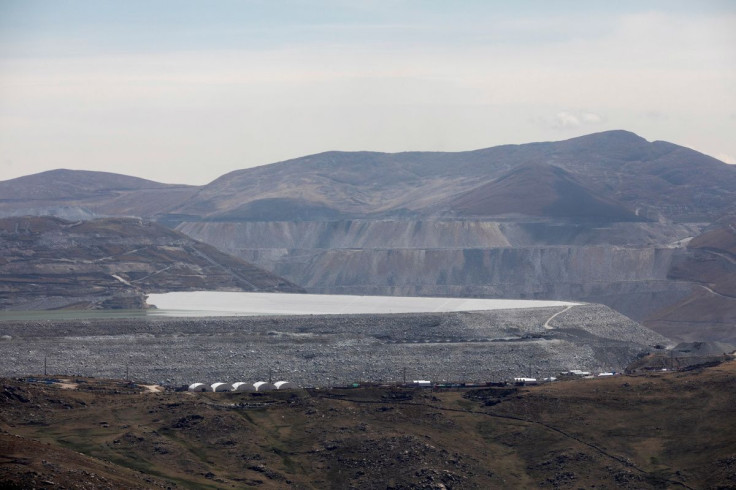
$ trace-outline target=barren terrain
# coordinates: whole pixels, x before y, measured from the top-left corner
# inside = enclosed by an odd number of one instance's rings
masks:
[[[620,371],[640,355],[667,344],[668,340],[602,305],[443,313],[226,317],[185,319],[153,317],[122,319],[0,321],[0,375],[17,376],[42,371],[44,358],[51,373],[102,377],[123,377],[129,365],[130,376],[137,380],[173,385],[207,382],[259,381],[272,376],[303,386],[325,386],[363,381],[394,381],[402,379],[405,368],[408,378],[453,381],[498,381],[520,376],[553,376],[571,369],[594,371]]]
[[[0,477],[6,488],[365,488],[370,489],[613,488],[733,488],[736,484],[736,410],[736,362],[685,372],[559,382],[537,387],[491,387],[452,391],[436,391],[390,387],[274,392],[268,394],[155,392],[133,383],[85,378],[3,379],[0,395]],[[61,388],[63,381],[75,383],[76,389]]]

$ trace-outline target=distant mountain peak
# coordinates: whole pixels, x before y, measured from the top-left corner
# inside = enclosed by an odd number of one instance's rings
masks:
[[[618,129],[616,130],[610,130],[584,135],[567,140],[567,141],[578,140],[613,140],[621,142],[634,142],[647,143],[647,140],[633,132],[626,130]]]

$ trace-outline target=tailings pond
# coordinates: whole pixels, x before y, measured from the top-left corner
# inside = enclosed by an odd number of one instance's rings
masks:
[[[169,317],[253,316],[290,315],[337,315],[360,314],[429,313],[540,308],[573,305],[577,303],[554,301],[420,297],[366,296],[270,293],[200,291],[196,292],[174,292],[148,295],[148,304],[156,307],[148,310],[55,310],[33,311],[0,311],[0,321],[79,320],[132,318],[156,316]]]

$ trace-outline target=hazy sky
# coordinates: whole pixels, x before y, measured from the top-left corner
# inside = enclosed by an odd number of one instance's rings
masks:
[[[736,164],[736,0],[658,1],[321,0],[85,0],[0,0],[0,180],[56,168],[114,171],[165,182],[203,184],[229,171],[329,150],[425,150],[460,151],[511,143],[556,140],[609,129],[628,129],[650,140],[668,140]]]

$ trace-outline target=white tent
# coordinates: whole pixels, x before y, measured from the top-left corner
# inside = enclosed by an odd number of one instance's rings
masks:
[[[296,385],[290,382],[286,381],[276,381],[278,382],[273,383],[277,390],[283,390],[296,389],[297,387]]]
[[[243,382],[237,382],[232,384],[232,391],[245,392],[252,392],[256,391],[255,387],[251,383]]]
[[[412,382],[415,386],[424,387],[430,387],[432,383],[431,382],[430,380],[413,380]]]
[[[220,392],[231,391],[232,389],[232,385],[228,383],[218,382],[211,384],[211,388],[213,392]]]
[[[256,392],[272,391],[276,389],[276,386],[271,383],[263,381],[258,381],[253,384],[254,387]]]
[[[202,383],[194,383],[190,385],[189,384],[188,391],[193,392],[202,392],[209,391],[209,390],[206,384]]]

